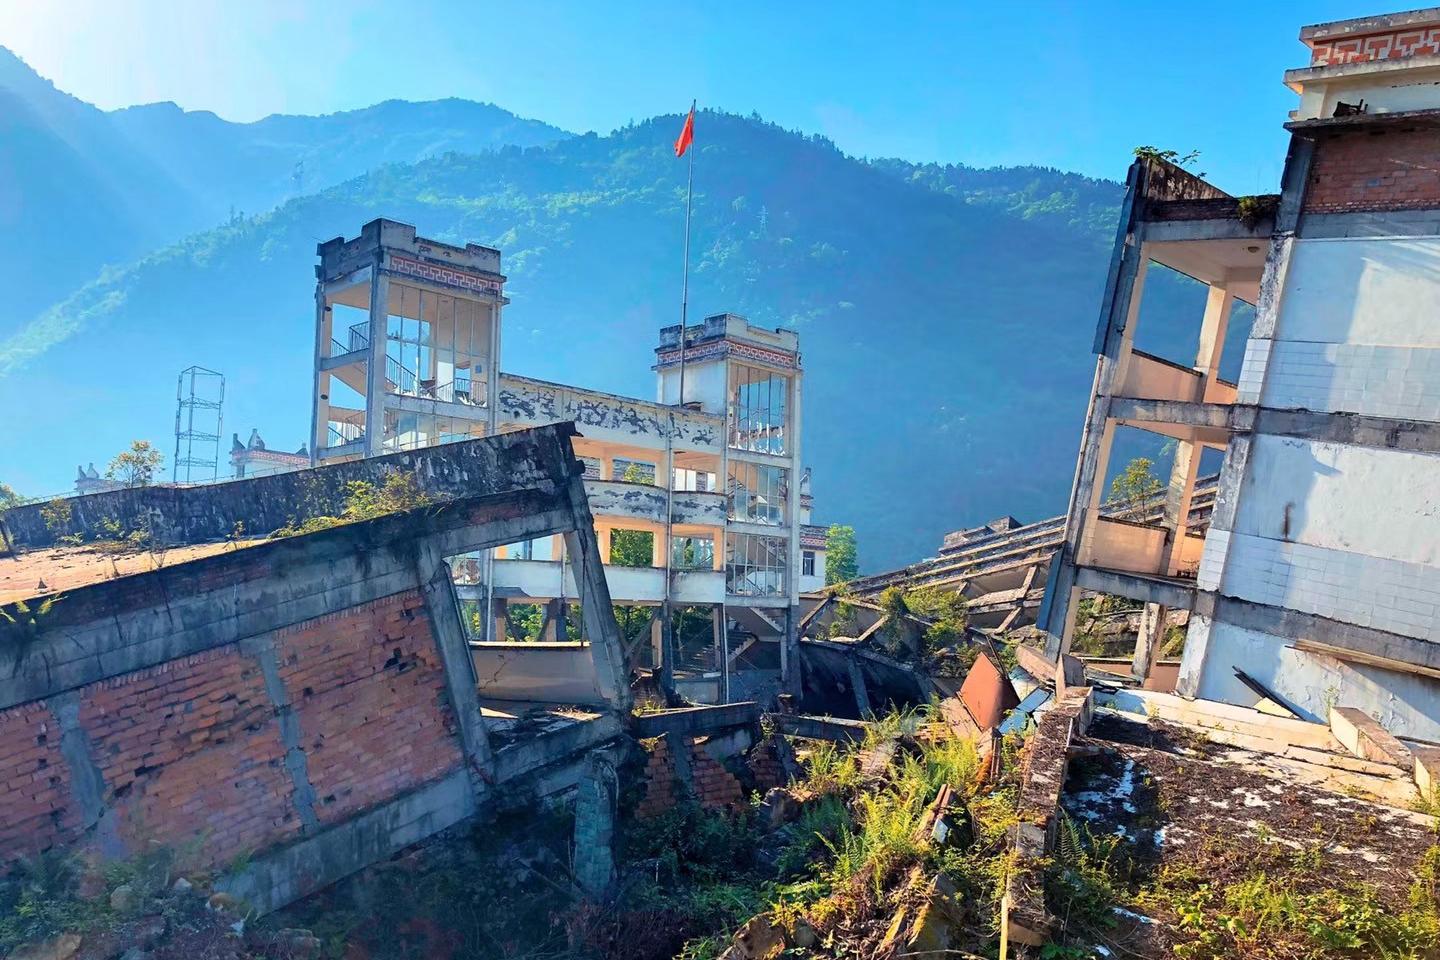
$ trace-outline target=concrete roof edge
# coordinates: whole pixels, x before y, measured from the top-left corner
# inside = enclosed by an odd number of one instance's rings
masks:
[[[1425,24],[1440,24],[1440,7],[1429,7],[1408,11],[1313,24],[1302,27],[1298,38],[1307,45],[1312,41],[1348,36],[1363,35]]]

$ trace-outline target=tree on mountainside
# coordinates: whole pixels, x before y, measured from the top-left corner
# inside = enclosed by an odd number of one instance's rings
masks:
[[[827,530],[826,585],[843,583],[853,579],[858,575],[858,551],[854,527],[847,525],[832,524]]]
[[[16,492],[12,487],[0,481],[0,511],[19,505],[26,499]]]
[[[128,449],[117,455],[110,463],[106,472],[107,478],[117,481],[127,488],[146,486],[153,482],[155,475],[164,462],[164,455],[147,440],[135,440]]]

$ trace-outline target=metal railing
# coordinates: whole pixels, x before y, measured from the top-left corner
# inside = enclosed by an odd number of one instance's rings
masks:
[[[328,426],[328,441],[327,446],[334,447],[364,439],[365,433],[363,425],[347,422],[329,421]]]
[[[354,324],[346,330],[347,338],[343,341],[335,337],[331,337],[331,356],[340,356],[352,353],[368,350],[370,342],[367,329],[365,324]]]
[[[476,406],[486,406],[486,401],[483,391],[483,380],[480,385],[482,389],[477,392],[475,381],[470,377],[462,377],[440,384],[422,378],[393,358],[386,357],[386,389],[388,393],[425,399]]]

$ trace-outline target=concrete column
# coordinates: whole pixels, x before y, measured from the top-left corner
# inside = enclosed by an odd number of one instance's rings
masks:
[[[613,848],[616,805],[618,790],[615,768],[601,754],[596,753],[587,758],[585,772],[576,789],[574,839],[573,850],[574,878],[578,886],[590,897],[596,900],[604,900],[615,878],[615,865]]]
[[[652,664],[658,668],[662,665],[664,658],[664,624],[663,607],[658,607],[654,609],[650,627],[650,640]]]
[[[717,606],[712,608],[712,644],[716,665],[723,671],[725,667],[724,635],[724,626],[721,607]]]
[[[491,598],[491,617],[494,624],[492,639],[497,642],[504,642],[510,639],[508,629],[508,602],[502,598]]]
[[[1234,300],[1233,296],[1226,285],[1211,285],[1208,290],[1195,364],[1195,368],[1205,374],[1205,399],[1208,403],[1210,389],[1216,379],[1228,329],[1228,323]]]
[[[1167,527],[1164,569],[1169,576],[1179,575],[1180,549],[1189,527],[1189,519],[1203,446],[1196,442],[1178,441],[1164,505],[1163,523]]]
[[[568,639],[568,631],[566,625],[566,614],[565,603],[558,598],[545,601],[545,616],[541,639],[546,642],[556,642]]]
[[[566,546],[575,576],[582,613],[585,637],[588,641],[600,693],[617,713],[628,714],[632,703],[624,649],[614,617],[611,597],[595,539],[593,522],[582,478],[571,480],[567,494],[577,527],[565,534]]]
[[[312,419],[310,451],[310,464],[314,467],[319,461],[319,451],[328,439],[329,404],[327,397],[329,392],[329,374],[320,370],[321,361],[326,356],[333,326],[330,312],[326,308],[325,283],[321,281],[317,283],[315,294],[317,329],[314,354]]]
[[[379,271],[385,254],[377,252],[377,261],[372,278],[369,320],[369,334],[370,340],[367,367],[365,438],[364,448],[367,456],[381,455],[384,418],[383,413],[386,390],[385,369],[386,347],[386,328],[388,317],[389,279]]]
[[[1167,629],[1168,610],[1165,606],[1154,603],[1146,603],[1143,609],[1137,633],[1137,639],[1132,662],[1132,676],[1143,683],[1151,674]]]
[[[784,632],[782,636],[782,685],[785,691],[796,696],[801,695],[803,680],[801,663],[799,653],[798,625],[801,618],[798,604],[786,608],[784,615]]]
[[[486,358],[487,410],[487,436],[493,436],[498,432],[499,380],[501,353],[501,314],[503,305],[497,296],[497,301],[492,305],[490,339],[490,356]]]

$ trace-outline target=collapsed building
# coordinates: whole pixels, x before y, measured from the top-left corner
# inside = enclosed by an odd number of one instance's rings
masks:
[[[810,524],[809,474],[801,460],[802,369],[797,334],[783,329],[763,330],[730,313],[662,330],[656,351],[657,399],[651,402],[501,372],[502,314],[506,303],[500,251],[474,244],[458,247],[421,238],[410,225],[376,219],[351,240],[338,238],[318,246],[313,446],[316,463],[338,462],[562,421],[577,423],[576,452],[586,466],[586,480],[611,596],[619,606],[664,611],[651,617],[649,638],[636,638],[638,660],[660,673],[662,684],[683,698],[708,703],[772,697],[778,690],[799,691],[798,632],[800,594],[824,585],[825,532]],[[459,591],[480,611],[478,640],[504,641],[511,606],[543,606],[542,640],[565,641],[568,601],[575,596],[558,539],[541,538],[482,556],[463,570]],[[672,611],[697,610],[709,626],[671,637]],[[639,533],[643,558],[611,557],[618,536]]]
[[[1233,197],[1160,157],[1141,157],[1131,166],[1095,343],[1099,359],[1061,551],[1050,567],[1041,624],[1053,655],[1069,648],[1080,591],[1091,590],[1143,601],[1155,626],[1168,608],[1191,611],[1177,688],[1181,695],[1251,705],[1261,696],[1236,673],[1245,673],[1296,714],[1323,721],[1332,702],[1357,707],[1404,736],[1440,738],[1437,645],[1440,635],[1440,532],[1434,511],[1440,463],[1440,370],[1433,316],[1440,299],[1440,179],[1437,174],[1440,56],[1434,42],[1440,14],[1432,10],[1307,27],[1302,33],[1311,63],[1284,76],[1301,101],[1286,124],[1290,142],[1279,196]],[[1104,515],[1100,500],[1115,432],[1128,425],[1173,439],[1177,448],[1159,522]],[[1208,291],[1193,357],[1159,358],[1135,349],[1147,274],[1160,265],[1202,282]],[[1237,300],[1256,307],[1237,384],[1219,378],[1220,355]],[[1203,536],[1189,522],[1203,449],[1224,451],[1213,510]],[[1140,636],[1136,672],[1143,677],[1158,638],[1152,628]]]
[[[597,902],[616,895],[618,825],[662,818],[692,804],[707,818],[760,824],[745,840],[804,849],[803,870],[845,854],[856,868],[744,922],[723,957],[1031,955],[1053,943],[1077,956],[1253,955],[1256,931],[1306,949],[1438,948],[1433,801],[1437,777],[1433,574],[1437,370],[1425,320],[1440,302],[1440,178],[1434,170],[1440,10],[1305,28],[1313,64],[1286,77],[1302,93],[1281,195],[1233,198],[1157,155],[1132,165],[1096,342],[1100,358],[1068,514],[1028,526],[1008,517],[947,536],[936,559],[817,596],[824,558],[799,452],[801,374],[797,338],[725,314],[661,332],[654,403],[498,373],[503,282],[497,250],[432,243],[384,219],[319,248],[312,466],[200,487],[137,487],[12,508],[0,516],[0,864],[51,848],[121,859],[156,843],[193,843],[217,890],[270,912],[495,808],[569,805],[566,879]],[[1193,362],[1135,348],[1146,275],[1164,268],[1207,285]],[[971,601],[963,674],[946,675],[922,655],[932,623],[877,601],[890,586],[949,588]],[[1162,492],[1117,506],[1101,501],[1116,430],[1140,428],[1176,441],[1170,482]],[[1080,598],[1087,591],[1143,602],[1134,656],[1118,669],[1070,655]],[[1246,915],[1210,873],[1238,889],[1295,888],[1315,917]],[[1220,357],[1237,301],[1256,307],[1238,382],[1220,377]],[[679,607],[706,609],[709,628],[693,650],[664,627]],[[1183,660],[1157,685],[1160,628],[1181,623]],[[650,669],[686,707],[633,711]],[[650,534],[648,564],[618,563],[616,531]],[[661,609],[643,638],[622,635],[615,609]],[[414,486],[407,501],[376,512],[359,509],[397,477]],[[510,614],[515,606],[541,608],[538,637],[518,643]],[[994,642],[1032,624],[1046,648]],[[1218,478],[1204,476],[1204,451],[1223,456]]]

